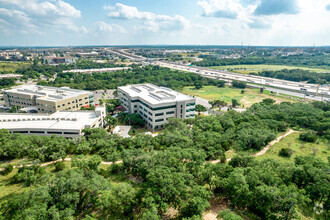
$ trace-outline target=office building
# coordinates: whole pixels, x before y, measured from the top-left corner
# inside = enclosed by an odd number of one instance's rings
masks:
[[[74,57],[45,57],[46,64],[72,64],[76,62],[76,58]]]
[[[53,113],[57,111],[64,110],[77,110],[84,106],[88,105],[93,102],[93,93],[87,91],[81,90],[72,89],[65,87],[60,87],[62,88],[44,86],[34,85],[29,85],[18,88],[6,90],[2,93],[4,98],[6,107],[19,106],[22,108],[31,107],[35,107],[38,113]]]
[[[190,118],[195,116],[195,98],[183,94],[165,87],[159,87],[152,84],[139,84],[135,85],[130,85],[118,87],[118,97],[123,107],[130,113],[136,113],[140,114],[145,121],[149,128],[153,130],[162,128],[169,118]]]
[[[0,114],[0,129],[6,129],[13,133],[18,133],[28,135],[51,136],[49,135],[63,136],[67,138],[72,138],[79,137],[83,134],[82,130],[86,128],[103,128],[104,123],[105,111],[105,107],[98,107],[93,111],[62,111],[56,112],[50,115],[42,114],[31,114],[25,113],[21,114],[11,113],[6,113]]]

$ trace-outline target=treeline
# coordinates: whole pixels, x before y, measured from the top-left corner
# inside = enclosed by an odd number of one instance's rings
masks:
[[[54,81],[41,81],[37,84],[60,87],[63,86],[69,86],[70,88],[90,90],[103,89],[115,89],[119,86],[130,84],[148,83],[152,83],[159,86],[163,86],[175,89],[181,89],[186,86],[192,86],[215,85],[219,86],[220,84],[223,86],[224,82],[211,79],[205,78],[193,73],[186,73],[157,66],[147,66],[145,67],[135,67],[131,70],[101,73],[86,74],[64,73],[59,73]]]
[[[48,65],[37,65],[37,63],[34,64],[26,67],[22,67],[16,70],[17,75],[18,74],[22,74],[23,75],[22,79],[34,78],[32,79],[38,78],[42,75],[44,75],[48,77],[52,77],[56,73],[60,73],[64,70],[79,69],[87,69],[106,68],[121,67],[125,66],[124,64],[120,64],[120,65],[112,63],[97,63],[92,61],[86,60],[79,60],[74,64],[70,64]]]
[[[15,85],[15,83],[16,79],[14,78],[2,78],[4,79],[0,79],[0,89],[3,88],[9,87]]]
[[[252,75],[256,75],[274,78],[287,80],[299,82],[303,81],[307,81],[309,83],[316,83],[325,84],[329,82],[330,82],[330,73],[318,73],[300,69],[292,69],[294,70],[282,69],[284,70],[274,71],[264,71],[257,73],[251,73]]]
[[[25,136],[17,134],[12,135],[6,130],[0,130],[0,160],[17,159],[27,157],[44,161],[51,161],[65,157],[69,154],[97,154],[107,161],[111,161],[120,159],[121,150],[134,148],[135,149],[155,150],[166,149],[172,147],[200,149],[204,151],[204,159],[208,160],[213,159],[220,159],[224,160],[224,152],[232,148],[238,151],[243,151],[250,150],[254,151],[259,150],[276,137],[276,133],[285,131],[289,127],[299,127],[309,129],[313,131],[318,135],[330,140],[330,117],[329,104],[320,102],[316,102],[312,104],[290,103],[286,102],[279,104],[274,104],[267,99],[262,102],[252,105],[245,113],[238,113],[234,111],[228,111],[222,115],[192,118],[184,121],[178,119],[174,119],[167,124],[167,128],[162,135],[153,138],[144,135],[131,139],[128,138],[124,139],[115,135],[109,135],[102,129],[85,130],[85,137],[75,141],[59,137],[55,137]],[[114,155],[118,155],[118,158],[111,159]]]
[[[258,57],[240,58],[236,59],[232,58],[221,59],[214,57],[205,58],[201,61],[195,62],[193,63],[194,65],[207,67],[208,66],[224,66],[228,65],[257,64],[270,64],[283,65],[306,66],[310,67],[312,66],[317,67],[321,67],[326,69],[330,69],[330,54],[319,54],[317,55],[298,55],[284,56],[262,57]]]

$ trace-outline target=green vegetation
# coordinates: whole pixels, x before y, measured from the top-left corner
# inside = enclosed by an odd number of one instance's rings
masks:
[[[119,86],[130,84],[150,83],[175,89],[181,89],[185,86],[199,86],[199,88],[206,85],[218,85],[223,82],[212,79],[208,79],[193,73],[185,73],[178,71],[174,71],[168,68],[164,68],[157,66],[147,66],[145,67],[136,67],[131,70],[122,71],[107,73],[80,74],[70,73],[59,73],[54,81],[40,81],[39,84],[44,85],[60,87],[63,86],[68,86],[71,88],[91,90],[104,89],[115,89]]]
[[[268,57],[264,56],[260,57],[254,57],[234,59],[235,58],[220,59],[213,57],[205,58],[201,61],[192,63],[195,65],[208,67],[213,66],[243,65],[261,65],[259,64],[268,65],[286,65],[290,66],[309,67],[314,67],[320,69],[325,69],[330,70],[330,54],[326,54],[320,53],[321,54],[316,54],[312,56],[310,55],[303,55],[281,56],[274,56]]]
[[[256,158],[257,160],[270,159],[275,159],[284,162],[293,161],[296,156],[312,156],[320,159],[325,162],[327,162],[329,157],[330,149],[329,140],[322,138],[317,138],[317,141],[315,143],[311,143],[300,140],[300,133],[296,132],[284,138],[279,142],[275,144],[263,155]],[[280,152],[284,147],[292,151],[291,157],[283,157],[279,156]]]
[[[25,68],[31,65],[30,63],[26,62],[0,62],[0,74],[10,73],[14,73],[17,69],[24,68]]]
[[[38,78],[42,75],[44,75],[48,77],[52,77],[56,73],[60,73],[64,70],[79,69],[86,69],[105,68],[109,68],[121,66],[126,66],[123,64],[118,65],[111,63],[96,63],[92,61],[84,60],[78,60],[77,63],[73,64],[69,64],[51,65],[52,66],[44,65],[38,65],[38,61],[36,59],[33,65],[25,66],[23,66],[19,68],[17,68],[15,72],[18,74],[22,74],[23,75],[22,79],[34,78],[32,79]]]
[[[280,96],[271,95],[269,91],[264,91],[264,93],[260,94],[258,89],[245,89],[245,93],[241,93],[241,89],[239,89],[228,87],[220,88],[213,86],[205,86],[201,89],[197,90],[193,87],[185,87],[180,91],[188,95],[197,96],[211,101],[216,100],[222,100],[228,103],[231,103],[233,99],[237,100],[243,107],[248,107],[255,103],[260,102],[266,98],[270,98],[274,99],[278,103],[286,101],[295,102],[295,100],[289,98],[284,96],[278,95]]]
[[[0,89],[3,88],[11,87],[11,86],[15,85],[15,83],[16,79],[12,78],[2,78],[4,79],[0,79]]]
[[[243,218],[242,218],[238,215],[237,215],[229,210],[230,209],[227,209],[219,211],[217,218],[219,219],[228,220],[243,220]]]
[[[23,158],[38,159],[29,166],[25,165],[0,178],[0,213],[3,219],[31,219],[94,218],[100,219],[115,218],[159,219],[170,208],[174,208],[178,213],[178,218],[200,218],[206,208],[210,206],[209,202],[211,195],[227,200],[232,208],[246,210],[260,219],[298,219],[304,216],[323,219],[329,218],[330,199],[329,163],[313,155],[304,157],[293,154],[290,158],[272,159],[263,160],[247,156],[236,156],[226,165],[225,152],[233,148],[237,152],[255,152],[264,147],[280,133],[286,131],[289,126],[313,131],[317,134],[318,140],[329,140],[329,111],[326,103],[322,104],[282,103],[277,105],[268,100],[253,105],[243,113],[228,111],[223,114],[185,119],[170,119],[163,132],[154,138],[148,135],[137,135],[133,138],[123,138],[116,135],[110,135],[102,129],[84,129],[85,136],[78,140],[65,139],[60,137],[28,136],[12,134],[5,130],[0,130],[0,160],[6,160]],[[62,171],[53,172],[56,165],[50,170],[40,166],[40,161],[50,161],[67,157],[69,154],[73,156],[70,167],[66,166]],[[110,161],[122,160],[121,164],[114,164],[107,168],[100,168],[101,160]],[[324,211],[318,214],[312,209],[321,205]],[[218,164],[207,163],[208,160],[221,160]],[[132,184],[126,179],[133,177],[136,181]],[[223,215],[236,216],[225,211]]]
[[[303,81],[307,81],[309,83],[317,83],[324,84],[330,81],[330,73],[323,73],[325,74],[317,73],[313,73],[309,71],[305,70],[294,69],[292,70],[282,69],[284,70],[276,71],[264,71],[257,73],[259,74],[252,73],[255,75],[263,76],[268,77],[293,81],[299,82]]]
[[[244,74],[257,73],[264,71],[279,71],[285,69],[289,70],[296,69],[305,70],[307,71],[320,73],[329,72],[329,69],[312,68],[306,67],[293,66],[281,65],[273,65],[262,64],[258,65],[238,65],[218,66],[212,66],[208,68],[210,68],[220,70],[228,70],[230,71]]]

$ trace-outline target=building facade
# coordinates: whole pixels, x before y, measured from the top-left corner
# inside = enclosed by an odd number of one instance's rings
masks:
[[[182,119],[194,117],[195,115],[195,98],[188,96],[165,87],[159,87],[152,84],[138,84],[134,85],[129,85],[121,87],[118,87],[118,97],[123,107],[130,113],[136,113],[140,114],[150,129],[155,130],[163,128],[165,123],[167,123],[169,118],[182,118]]]
[[[90,128],[103,128],[104,124],[104,118],[106,114],[105,107],[98,107],[93,111],[64,111],[56,112],[50,115],[43,114],[30,114],[26,113],[20,114],[16,114],[8,113],[0,114],[0,129],[6,129],[10,131],[10,133],[18,133],[26,135],[51,136],[51,135],[62,136],[68,138],[73,138],[80,137],[83,133],[83,129]]]
[[[3,91],[3,95],[6,107],[19,106],[22,108],[31,107],[35,107],[38,111],[38,113],[49,113],[51,114],[57,111],[64,110],[77,110],[84,106],[88,105],[93,102],[93,93],[87,91],[72,89],[65,87],[60,87],[62,88],[44,86],[34,85],[29,86],[23,86],[19,88],[12,89]]]
[[[46,57],[45,60],[47,64],[72,64],[76,62],[76,58],[74,57]]]

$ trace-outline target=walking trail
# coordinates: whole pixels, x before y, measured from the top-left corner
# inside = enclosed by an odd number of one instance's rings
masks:
[[[282,135],[278,137],[274,140],[272,141],[260,151],[252,156],[260,156],[266,153],[268,149],[276,143],[277,143],[283,138],[293,133],[298,132],[296,131],[295,131],[290,128],[289,131]],[[54,161],[46,162],[39,165],[43,167],[56,163],[60,161],[71,161],[72,158],[65,158],[64,160],[60,159]],[[101,164],[107,165],[111,165],[113,164],[113,162],[110,162],[102,161]],[[220,160],[215,160],[211,161],[206,161],[209,163],[215,164],[220,162]],[[115,162],[114,162],[116,164],[122,163],[124,161],[120,160]],[[19,168],[23,166],[24,165],[20,165],[16,166],[13,166],[13,168]],[[231,160],[231,158],[227,158],[227,162]],[[31,163],[30,165],[26,165],[28,166],[32,166]],[[0,171],[4,168],[0,169]]]

